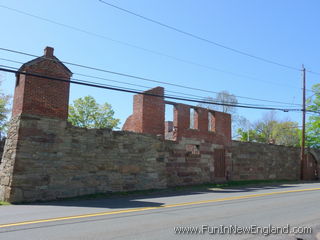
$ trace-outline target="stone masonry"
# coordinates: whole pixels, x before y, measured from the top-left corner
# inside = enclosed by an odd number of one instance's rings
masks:
[[[258,179],[262,180],[267,179],[273,179],[292,180],[299,179],[300,175],[300,150],[299,148],[257,143],[250,143],[233,141],[232,146],[230,150],[232,154],[232,174],[231,178],[234,180],[254,180]]]
[[[0,190],[0,199],[13,202],[43,200],[49,200],[103,192],[138,190],[163,188],[174,186],[205,183],[215,181],[214,162],[214,150],[224,147],[220,145],[215,145],[195,139],[184,139],[180,142],[166,141],[154,135],[142,134],[125,131],[113,131],[109,129],[93,129],[77,128],[60,119],[48,118],[31,115],[21,115],[11,120],[11,126],[6,145],[0,170],[1,177]],[[200,152],[193,152],[185,146],[199,146]]]

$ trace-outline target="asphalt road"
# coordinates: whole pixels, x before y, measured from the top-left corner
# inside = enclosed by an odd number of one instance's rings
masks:
[[[205,191],[154,194],[146,196],[113,198],[94,200],[65,201],[26,205],[0,206],[0,240],[55,240],[114,239],[118,240],[127,239],[151,240],[162,239],[291,239],[320,239],[320,183],[311,183],[309,184],[299,184],[237,189],[212,189]],[[313,234],[271,234],[265,237],[262,232],[267,233],[271,223],[273,227],[287,227],[288,223],[291,231],[303,231],[303,228],[295,229],[293,227],[312,227]],[[219,226],[230,227],[236,228],[252,226],[252,230],[260,229],[260,234],[211,234],[214,229],[218,231]],[[199,230],[199,234],[179,234],[174,231],[183,229],[178,227],[193,227],[194,231]],[[225,231],[232,231],[226,227]]]

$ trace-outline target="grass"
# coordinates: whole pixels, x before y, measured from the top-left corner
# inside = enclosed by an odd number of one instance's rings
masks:
[[[11,205],[9,204],[11,203],[7,202],[0,201],[0,206],[7,205]]]

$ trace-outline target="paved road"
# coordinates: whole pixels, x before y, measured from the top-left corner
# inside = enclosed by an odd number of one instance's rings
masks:
[[[0,240],[55,240],[114,239],[118,240],[129,239],[149,240],[160,239],[265,239],[320,239],[320,182],[311,184],[300,184],[238,189],[213,189],[205,191],[184,192],[175,194],[171,193],[145,196],[90,200],[54,202],[28,205],[0,206]],[[214,226],[229,226],[248,227],[253,224],[259,227],[269,227],[270,224],[277,227],[290,225],[292,231],[294,227],[312,227],[314,233],[301,235],[289,234],[268,236],[249,234],[236,235],[232,234],[209,234],[208,232],[196,234],[176,234],[173,227],[199,227],[199,231],[207,227],[210,232]]]

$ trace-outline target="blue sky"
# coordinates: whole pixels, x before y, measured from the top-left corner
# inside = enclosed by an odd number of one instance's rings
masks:
[[[45,45],[55,47],[55,55],[61,60],[131,74],[162,81],[218,92],[225,90],[238,96],[301,104],[301,73],[253,59],[186,36],[138,18],[102,4],[97,0],[42,1],[38,0],[20,1],[16,0],[6,1],[0,0],[0,14],[1,30],[0,47],[22,51],[42,56]],[[299,68],[304,64],[308,70],[320,72],[319,30],[320,14],[319,16],[320,2],[316,0],[270,0],[266,1],[250,0],[203,0],[199,1],[193,0],[105,0],[109,2],[170,25],[233,48],[288,65]],[[77,86],[72,86],[70,100],[90,94],[96,98],[99,103],[108,102],[114,107],[116,117],[120,118],[123,124],[132,111],[132,94],[123,93]],[[145,86],[152,88],[159,84],[68,66],[75,73],[82,73]],[[94,33],[100,36],[94,36],[50,23],[4,8],[9,7]],[[6,93],[13,94],[14,86],[14,75],[0,73],[3,88]],[[265,111],[238,109],[238,113],[252,121],[258,120]],[[24,62],[32,59],[28,57],[0,51],[0,57]],[[168,90],[197,95],[215,97],[211,94],[162,85]],[[279,117],[287,118],[300,122],[301,113],[279,113]],[[319,81],[320,75],[307,74],[307,89]],[[273,106],[278,104],[238,98],[238,102]],[[126,85],[81,77],[75,74],[73,77],[98,82],[126,87],[131,87]],[[0,60],[0,64],[18,67],[20,65]],[[198,65],[188,63],[184,61],[194,62]],[[313,95],[309,91],[307,95]],[[147,88],[136,88],[140,90]]]

